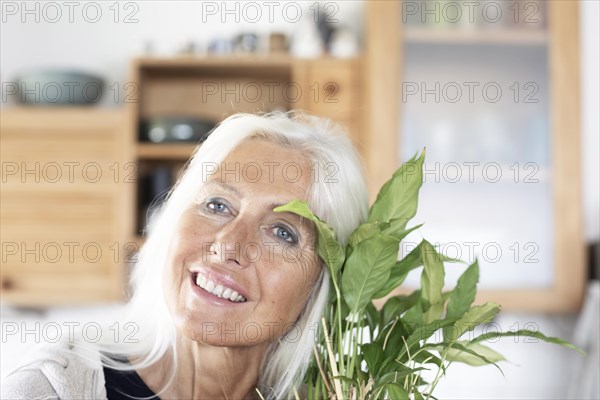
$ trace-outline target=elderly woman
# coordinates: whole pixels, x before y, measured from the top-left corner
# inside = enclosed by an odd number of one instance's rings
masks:
[[[82,340],[43,347],[32,358],[4,381],[2,398],[122,398],[203,399],[289,398],[301,384],[309,362],[320,318],[328,300],[329,274],[316,252],[316,232],[312,223],[294,214],[275,212],[274,208],[296,199],[306,200],[314,213],[333,227],[340,241],[344,244],[355,227],[366,218],[367,193],[358,157],[349,140],[329,121],[303,115],[274,113],[262,116],[241,114],[232,116],[221,123],[193,156],[184,173],[166,201],[152,216],[147,240],[141,251],[131,281],[133,295],[121,315],[121,329],[129,329],[129,338],[124,331],[117,341],[113,332],[105,331],[101,341],[94,344]]]

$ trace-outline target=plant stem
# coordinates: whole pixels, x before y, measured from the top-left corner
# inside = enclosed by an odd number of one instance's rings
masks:
[[[327,382],[327,376],[325,372],[322,367],[316,347],[316,345],[313,345],[313,349],[318,368],[323,379],[323,381],[326,387],[328,392],[331,392],[331,388],[329,386]]]
[[[357,313],[356,315],[357,323],[354,322],[354,318],[352,318],[352,322],[350,326],[350,330],[347,331],[350,337],[351,353],[349,354],[350,360],[348,369],[349,373],[347,374],[349,378],[353,378],[355,368],[360,368],[356,363],[358,353],[358,349],[359,343],[362,343],[361,336],[362,338],[362,328],[363,330],[362,319]]]
[[[336,395],[338,400],[343,400],[343,393],[340,380],[335,378],[340,375],[339,374],[335,360],[335,356],[332,349],[329,334],[327,333],[327,329],[326,324],[324,316],[322,319],[322,323],[324,331],[325,339],[326,344],[330,360],[330,364],[333,375],[333,381]]]
[[[336,309],[337,329],[337,336],[339,360],[339,370],[343,376],[345,374],[344,359],[343,354],[343,335],[341,313],[341,294],[339,289],[338,284],[336,279],[332,279],[336,293],[336,299],[337,305]],[[335,357],[332,358],[335,360]]]
[[[442,368],[438,368],[436,372],[436,375],[434,379],[430,385],[430,389],[427,396],[426,400],[429,400],[431,397],[431,395],[440,379],[440,372]],[[446,347],[442,354],[441,361],[442,366],[445,361],[447,354],[448,351],[450,347]]]
[[[385,351],[385,347],[386,349],[388,339],[395,326],[399,319],[397,316],[393,324],[387,334],[384,340],[383,348]],[[410,355],[409,356],[410,358]]]
[[[349,350],[348,357],[348,361],[347,363],[348,367],[346,376],[351,379],[353,376],[354,358],[354,342],[352,333],[354,326],[353,316],[350,316],[350,319],[346,322],[345,332],[348,336],[348,344]]]
[[[265,400],[262,394],[258,389],[257,387],[256,392],[260,398],[261,400]]]
[[[409,366],[412,360],[412,356],[411,356],[409,347],[404,336],[402,336],[402,339],[404,343],[408,357],[407,364],[406,362],[407,366]],[[410,393],[412,388],[414,385],[412,381],[412,379],[410,379],[410,388],[405,386],[404,388]],[[405,379],[405,384],[406,386],[407,380],[410,375],[406,375],[408,376]],[[386,340],[387,342],[387,338],[386,336]],[[398,320],[397,318],[396,323]]]

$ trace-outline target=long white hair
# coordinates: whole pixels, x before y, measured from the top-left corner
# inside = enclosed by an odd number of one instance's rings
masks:
[[[138,260],[131,277],[132,296],[122,315],[123,321],[136,324],[139,329],[132,343],[102,341],[101,350],[135,360],[130,364],[123,364],[103,356],[103,362],[108,366],[119,369],[138,369],[151,366],[167,354],[171,355],[174,372],[177,365],[176,352],[176,328],[163,297],[162,272],[168,263],[167,250],[181,215],[192,202],[202,185],[214,171],[214,166],[220,164],[233,149],[246,139],[259,137],[296,150],[306,157],[320,175],[311,184],[308,201],[312,211],[334,229],[340,242],[346,243],[351,233],[367,216],[368,201],[365,181],[359,158],[349,139],[340,128],[329,120],[294,112],[284,113],[276,112],[263,115],[237,114],[226,119],[217,126],[208,138],[196,151],[187,165],[184,172],[165,200],[152,214],[147,230],[147,238],[138,255]],[[259,377],[258,388],[265,397],[272,399],[287,398],[302,381],[311,357],[316,331],[328,299],[329,275],[323,264],[320,278],[312,290],[306,304],[297,321],[292,340],[286,336],[270,344],[264,358]]]

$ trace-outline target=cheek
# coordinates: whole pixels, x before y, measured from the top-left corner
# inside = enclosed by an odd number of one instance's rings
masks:
[[[168,254],[167,261],[162,274],[162,282],[164,298],[168,308],[171,312],[172,316],[175,317],[178,313],[178,308],[182,302],[178,297],[182,295],[181,291],[182,273],[181,262],[176,259],[176,254],[171,246]]]
[[[173,238],[169,247],[169,266],[179,268],[188,260],[193,259],[203,259],[204,255],[209,254],[209,248],[213,241],[210,239],[214,237],[214,228],[208,221],[203,221],[200,217],[192,215],[185,215]]]
[[[317,283],[320,266],[313,260],[305,260],[301,263],[297,263],[294,265],[288,265],[272,266],[272,268],[263,270],[269,272],[262,274],[261,280],[268,296],[265,297],[266,305],[272,308],[272,313],[277,315],[277,319],[289,322],[294,322],[304,307],[311,291]],[[276,269],[277,273],[273,273]]]
[[[206,232],[197,228],[197,224],[193,223],[193,218],[189,218],[184,215],[183,219],[171,241],[168,248],[167,259],[162,275],[163,280],[162,284],[166,303],[173,314],[178,314],[185,310],[185,301],[186,293],[183,289],[187,282],[188,276],[185,266],[187,261],[193,259],[198,259],[202,257],[203,251],[208,251],[202,247],[203,237],[200,235]]]

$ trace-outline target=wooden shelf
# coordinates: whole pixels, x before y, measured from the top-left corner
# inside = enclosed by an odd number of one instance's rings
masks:
[[[179,68],[184,67],[190,67],[194,68],[201,67],[208,67],[212,68],[221,67],[229,67],[239,69],[246,67],[280,67],[289,68],[292,64],[294,59],[288,55],[266,55],[262,56],[258,55],[226,55],[222,56],[203,56],[177,56],[168,58],[160,57],[147,57],[139,58],[135,61],[137,65],[146,68],[159,68],[161,69],[171,67]]]
[[[170,144],[163,144],[141,143],[137,145],[137,156],[142,159],[172,160],[186,159],[190,157],[196,148],[198,144],[180,144],[176,143]]]
[[[476,44],[503,45],[542,46],[546,44],[548,40],[546,31],[542,30],[508,29],[484,30],[468,29],[419,28],[413,27],[409,28],[407,27],[404,32],[404,37],[407,43],[438,44]]]
[[[237,69],[241,69],[249,67],[257,67],[264,68],[273,67],[290,68],[295,64],[310,61],[317,61],[322,62],[333,61],[350,61],[360,59],[356,57],[349,59],[342,59],[329,56],[324,56],[313,59],[305,59],[299,58],[286,54],[278,54],[270,55],[266,55],[231,55],[189,56],[157,57],[143,57],[137,58],[134,62],[138,67],[149,68],[157,68],[162,69],[171,67],[175,68],[188,67],[192,68],[203,67],[217,68],[218,67],[228,67]]]

